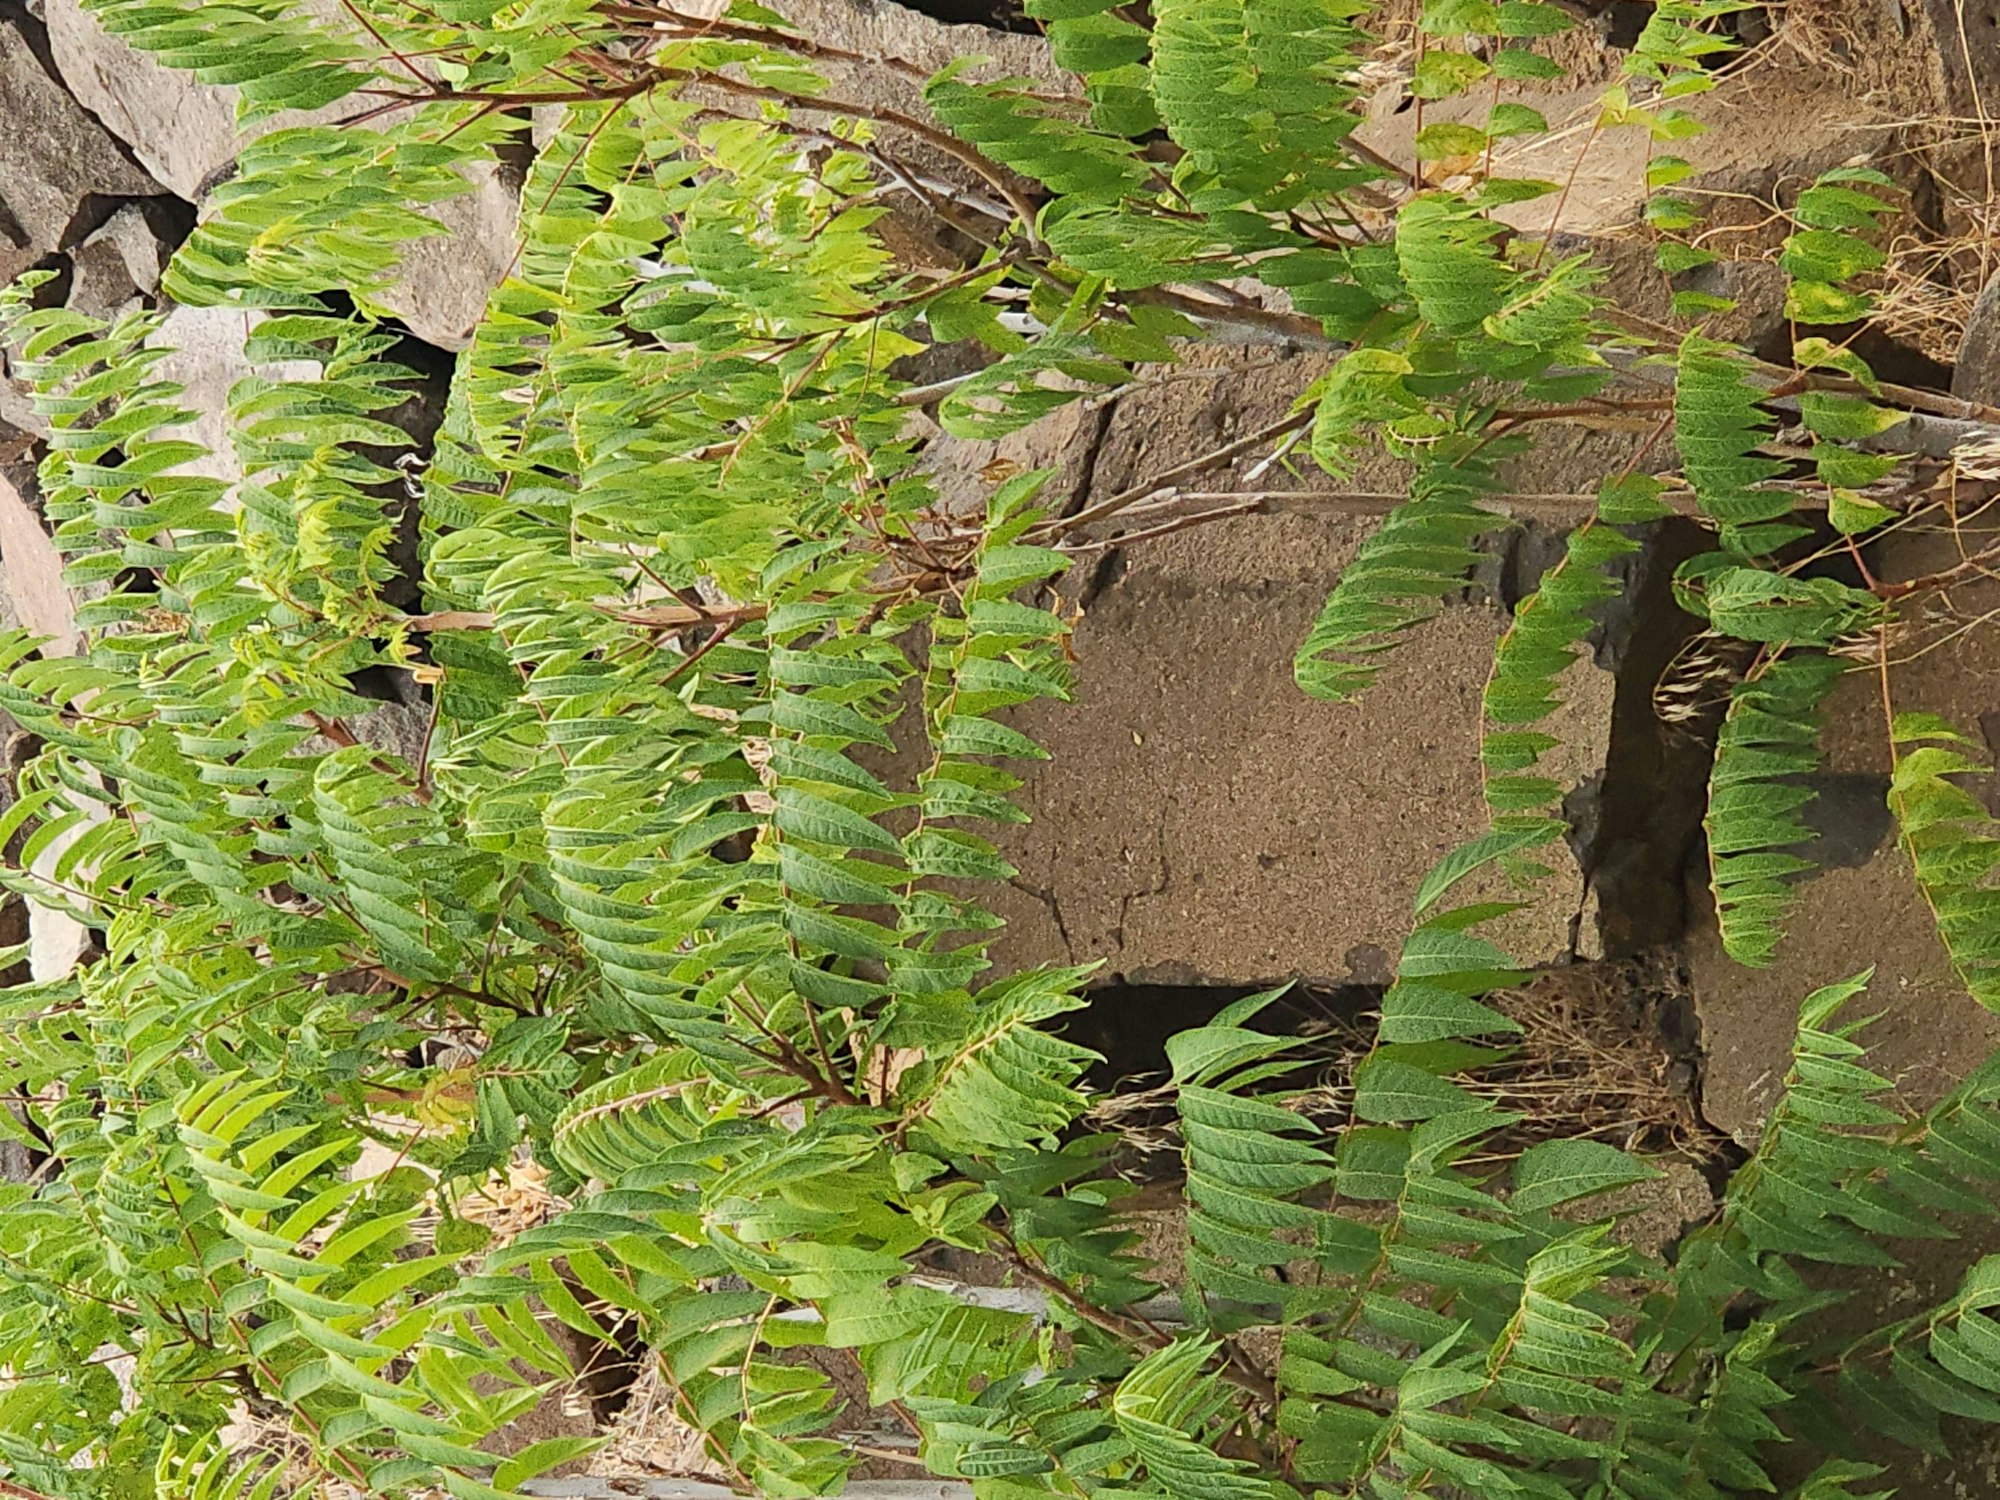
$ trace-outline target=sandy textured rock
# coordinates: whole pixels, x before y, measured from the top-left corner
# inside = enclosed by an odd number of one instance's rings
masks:
[[[74,655],[79,643],[70,595],[62,580],[62,561],[27,493],[5,478],[0,476],[0,561],[4,561],[7,609],[10,623],[50,639],[45,651],[57,655]]]
[[[425,212],[444,226],[445,234],[415,241],[405,248],[398,282],[383,294],[382,300],[417,337],[442,348],[459,349],[468,345],[492,290],[505,276],[515,261],[523,170],[510,162],[487,161],[470,168],[471,192],[427,206]]]
[[[0,118],[6,121],[9,143],[4,152],[5,172],[0,174],[0,283],[8,281],[60,247],[82,202],[87,195],[142,196],[157,192],[159,186],[121,152],[117,141],[90,117],[43,66],[23,29],[10,20],[0,20]]]
[[[243,477],[229,438],[227,398],[232,385],[251,373],[263,373],[275,379],[305,379],[314,376],[318,367],[310,361],[290,361],[260,370],[247,357],[246,342],[253,327],[267,315],[254,309],[219,307],[175,307],[148,342],[172,351],[153,368],[156,378],[180,383],[184,388],[177,400],[196,414],[190,422],[166,432],[200,443],[209,451],[205,459],[182,465],[179,472],[206,475],[232,482]]]
[[[239,130],[235,117],[237,89],[203,83],[191,73],[171,68],[107,31],[77,0],[45,0],[44,14],[55,63],[74,98],[132,151],[159,182],[187,201],[197,203],[252,136],[281,128],[337,120],[360,112],[367,103],[348,98],[311,113],[290,112],[260,123],[249,134]],[[337,3],[328,9],[329,18],[340,11]]]
[[[1889,762],[1879,676],[1863,667],[1838,686],[1828,705],[1822,741],[1826,765],[1807,817],[1820,836],[1809,851],[1822,868],[1801,885],[1773,968],[1746,970],[1724,956],[1710,917],[1689,937],[1689,963],[1705,1048],[1704,1111],[1714,1125],[1751,1144],[1780,1091],[1800,1002],[1809,990],[1876,966],[1868,1007],[1885,1013],[1868,1031],[1872,1066],[1892,1079],[1913,1106],[1931,1103],[2000,1044],[2000,1019],[1970,999],[1951,967],[1886,808]],[[1924,710],[1944,715],[1991,749],[2000,741],[2000,635],[1990,625],[1948,638],[1960,625],[2000,606],[2000,582],[1981,580],[1933,600],[1916,627],[1894,638],[1893,704],[1897,711]],[[1959,543],[1941,529],[1882,543],[1874,566],[1888,580],[1921,576],[1959,561]],[[1975,789],[1991,807],[2000,807],[1992,777]],[[1997,539],[1991,533],[1965,543],[1972,551]]]
[[[1477,748],[1481,691],[1506,616],[1490,603],[1455,603],[1411,636],[1361,703],[1337,706],[1306,697],[1293,682],[1292,657],[1333,584],[1374,521],[1334,512],[1248,516],[1163,537],[1078,566],[1063,591],[1083,608],[1075,636],[1076,703],[1025,706],[1013,720],[1053,753],[1029,772],[1021,803],[1034,820],[1000,839],[1020,874],[1010,890],[983,893],[1011,923],[995,948],[999,965],[1095,960],[1134,981],[1384,980],[1409,925],[1415,886],[1437,858],[1486,827]],[[1032,430],[995,443],[934,442],[925,459],[953,508],[970,508],[1009,471],[1055,467],[1045,499],[1061,510],[1099,501],[1282,418],[1322,362],[1206,349],[1169,381],[1090,407],[1079,403]],[[1555,851],[1558,873],[1535,890],[1505,936],[1524,959],[1549,963],[1570,954],[1583,876],[1566,850]],[[1576,753],[1553,774],[1580,783],[1601,768],[1610,726],[1612,677],[1587,663],[1578,668],[1559,732]],[[1245,489],[1268,443],[1186,481],[1205,490]],[[1270,469],[1264,482],[1333,492],[1335,481],[1302,462],[1296,475]]]
[[[1504,621],[1492,608],[1454,607],[1413,633],[1362,703],[1336,706],[1305,697],[1292,682],[1291,655],[1364,532],[1352,522],[1281,516],[1242,523],[1231,546],[1204,537],[1140,560],[1092,602],[1076,633],[1078,704],[1033,706],[1015,721],[1049,747],[1054,760],[1032,772],[1022,801],[1035,821],[1002,840],[1021,873],[1005,912],[1014,925],[998,946],[1003,963],[1051,955],[1105,963],[1131,979],[1259,981],[1291,976],[1381,983],[1409,926],[1415,886],[1438,858],[1485,827],[1477,758],[1478,708],[1487,665]],[[1567,954],[1582,881],[1571,866],[1512,921],[1511,947],[1543,963]]]

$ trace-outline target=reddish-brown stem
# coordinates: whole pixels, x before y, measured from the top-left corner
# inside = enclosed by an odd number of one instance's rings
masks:
[[[696,607],[684,605],[630,607],[611,601],[601,601],[596,607],[601,613],[625,623],[658,628],[683,627],[706,624],[735,624],[763,618],[768,611],[764,604],[725,605]],[[444,631],[493,629],[497,616],[487,611],[441,611],[407,616],[395,622],[408,630],[429,633]]]
[[[439,87],[439,81],[423,73],[408,56],[389,43],[362,8],[350,0],[342,0],[343,8],[368,34],[375,43],[405,69],[417,83],[434,92]]]
[[[1582,147],[1573,161],[1555,205],[1548,228],[1541,243],[1537,248],[1530,269],[1538,269],[1549,243],[1553,240],[1583,162],[1602,129],[1602,120],[1594,124]]]
[[[359,747],[373,748],[360,739],[342,720],[324,715],[314,710],[307,710],[304,716],[323,737],[344,748]],[[400,769],[386,757],[377,755],[371,758],[370,763],[373,768],[400,781],[403,777]],[[423,782],[420,770],[418,784],[409,787],[411,795],[421,804],[428,805],[432,802],[432,791]]]
[[[735,630],[740,621],[729,621],[696,649],[688,655],[660,680],[662,685],[672,682],[692,669],[711,651],[723,644]]]

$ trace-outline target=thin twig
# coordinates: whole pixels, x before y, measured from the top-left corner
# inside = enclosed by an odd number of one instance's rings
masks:
[[[1292,413],[1244,437],[1206,452],[1148,478],[1070,516],[1044,523],[1036,533],[1042,537],[1067,534],[1147,499],[1155,498],[1176,480],[1208,469],[1309,424],[1313,414],[1308,411]]]

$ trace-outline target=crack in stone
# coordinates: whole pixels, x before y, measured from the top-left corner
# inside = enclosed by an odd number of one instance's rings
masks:
[[[1108,437],[1119,399],[1114,395],[1104,400],[1094,411],[1092,431],[1078,466],[1078,475],[1059,512],[1062,517],[1074,516],[1088,502],[1095,480],[1096,469]]]
[[[1052,890],[1033,885],[1018,875],[1007,880],[1010,887],[1040,902],[1048,912],[1072,964],[1079,961],[1076,945],[1068,929],[1062,912],[1060,900]]]
[[[1127,893],[1121,897],[1118,922],[1113,935],[1118,951],[1122,953],[1126,946],[1126,930],[1131,906],[1135,901],[1167,894],[1173,883],[1171,865],[1168,856],[1165,820],[1163,816],[1155,825],[1159,875],[1157,883],[1145,890]]]

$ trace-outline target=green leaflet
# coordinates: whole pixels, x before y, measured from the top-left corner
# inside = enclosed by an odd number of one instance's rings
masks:
[[[1421,471],[1410,501],[1393,511],[1348,564],[1295,656],[1294,675],[1301,689],[1332,702],[1348,702],[1372,684],[1379,670],[1372,659],[1392,649],[1401,636],[1430,616],[1438,603],[1461,588],[1478,555],[1469,544],[1505,523],[1504,518],[1476,503],[1486,484],[1478,468],[1441,465]]]
[[[1404,279],[1422,315],[1445,333],[1465,333],[1499,311],[1514,277],[1492,250],[1501,226],[1445,195],[1425,195],[1412,200],[1397,217],[1396,250]]]
[[[1592,271],[1490,217],[1560,187],[1510,179],[1415,193],[1388,234],[1348,191],[1397,172],[1352,142],[1368,38],[1345,0],[1030,0],[1077,85],[944,72],[907,120],[820,78],[859,66],[750,2],[701,23],[589,4],[358,6],[314,21],[282,4],[87,3],[153,58],[243,91],[248,113],[394,102],[363,121],[271,132],[250,143],[168,274],[173,298],[253,322],[220,456],[191,443],[147,313],[105,327],[20,289],[0,299],[10,357],[53,429],[40,497],[83,606],[75,658],[0,636],[0,707],[40,738],[2,818],[9,887],[76,912],[105,949],[72,974],[0,995],[0,1130],[50,1160],[0,1199],[0,1473],[59,1500],[153,1482],[167,1500],[269,1500],[296,1485],[493,1500],[597,1439],[518,1441],[527,1412],[577,1376],[555,1323],[588,1345],[639,1340],[707,1456],[745,1491],[804,1498],[846,1486],[871,1425],[807,1350],[853,1357],[875,1406],[913,1423],[924,1470],[1000,1500],[1075,1494],[1672,1497],[1760,1491],[1767,1448],[1811,1407],[1927,1447],[2000,1411],[2000,1308],[1989,1263],[1937,1306],[1838,1351],[1812,1346],[1813,1265],[1885,1266],[1890,1246],[1987,1207],[2000,1146],[1990,1075],[1907,1121],[1841,1011],[1855,984],[1810,996],[1776,1122],[1721,1212],[1660,1267],[1557,1215],[1645,1172],[1602,1140],[1519,1141],[1547,1124],[1496,1105],[1537,1047],[1494,997],[1525,977],[1480,928],[1513,908],[1451,901],[1561,833],[1542,729],[1656,486],[1616,482],[1506,635],[1484,703],[1492,827],[1426,875],[1370,1049],[1331,1071],[1321,1046],[1253,1029],[1266,993],[1167,1043],[1189,1242],[1178,1310],[1134,1245],[1150,1217],[1074,1026],[1084,968],[989,975],[990,883],[1014,877],[988,827],[1021,819],[1022,705],[1071,694],[1067,608],[1046,603],[1073,550],[1030,475],[929,478],[911,408],[974,438],[1008,435],[1084,394],[1156,385],[1194,336],[1355,342],[1306,396],[1314,459],[1344,476],[1384,449],[1415,467],[1408,501],[1355,556],[1296,662],[1301,683],[1337,700],[1367,685],[1382,651],[1465,586],[1534,425],[1601,390],[1608,373]],[[1717,630],[1771,646],[1725,726],[1710,824],[1726,931],[1744,952],[1774,941],[1823,645],[1882,616],[1853,591],[1744,566],[1788,536],[1752,372],[1730,350],[1688,340],[1674,425],[1687,477],[1725,547],[1682,580]],[[419,374],[398,364],[399,261],[456,198],[526,158],[518,248],[458,359],[435,442],[400,431]],[[1974,767],[1937,723],[1906,722],[1897,787],[1906,835],[1968,981],[1983,992],[1988,830],[1955,781]],[[1523,40],[1567,24],[1544,3],[1427,0],[1415,91],[1433,99],[1554,72]],[[1801,194],[1785,256],[1800,320],[1859,311],[1880,182],[1848,170]],[[1676,140],[1735,0],[1661,0],[1628,68],[1663,96],[1607,98],[1604,121]],[[1837,527],[1873,528],[1882,462],[1860,452],[1900,415],[1842,390],[1799,396]],[[1546,122],[1507,99],[1473,122],[1428,120],[1417,155],[1451,163]],[[542,1216],[490,1233],[482,1204],[532,1162]],[[241,1400],[284,1427],[282,1469],[223,1440]],[[969,340],[973,373],[912,391],[903,360]],[[1012,1285],[957,1287],[944,1252],[993,1257]],[[1699,205],[1657,193],[1647,223],[1693,233]],[[1839,350],[1800,340],[1798,365],[1872,380]],[[1814,1500],[1869,1482],[1837,1463],[1808,1482]],[[1693,169],[1656,155],[1650,189]]]
[[[1045,103],[1032,97],[1034,90],[1028,80],[982,84],[962,83],[950,68],[928,83],[925,96],[939,117],[953,132],[978,146],[996,160],[1066,196],[1071,195],[1109,205],[1142,191],[1148,175],[1137,148],[1122,136],[1094,130],[1080,130]]]
[[[692,1054],[670,1050],[587,1089],[570,1101],[554,1124],[554,1148],[579,1177],[595,1177],[614,1185],[628,1173],[650,1166],[698,1135],[710,1112],[725,1107],[710,1083],[691,1067]]]
[[[1150,1479],[1168,1493],[1204,1500],[1268,1500],[1275,1492],[1270,1482],[1254,1475],[1249,1464],[1218,1454],[1209,1427],[1219,1406],[1213,1381],[1204,1377],[1203,1367],[1215,1351],[1214,1346],[1193,1338],[1168,1345],[1136,1365],[1119,1386],[1111,1407],[1118,1427],[1146,1468]]]
[[[1341,74],[1354,65],[1366,38],[1352,23],[1363,8],[1348,3],[1320,4],[1305,0],[1162,0],[1154,12],[1151,92],[1161,120],[1192,165],[1213,184],[1195,198],[1202,206],[1231,207],[1246,201],[1259,207],[1282,208],[1379,175],[1373,167],[1355,167],[1342,145],[1360,118],[1349,110],[1357,95]],[[1217,95],[1228,101],[1228,108],[1217,108]]]
[[[1878,269],[1886,262],[1886,254],[1849,230],[1875,228],[1875,221],[1894,206],[1880,197],[1841,184],[1839,171],[1828,173],[1801,194],[1794,211],[1800,227],[1786,238],[1779,265],[1789,278],[1785,311],[1795,322],[1807,324],[1840,324],[1864,319],[1874,307],[1874,297],[1847,284]]]
[[[1741,640],[1819,646],[1830,645],[1841,636],[1859,632],[1879,620],[1882,612],[1872,594],[1828,578],[1795,578],[1757,568],[1729,568],[1707,575],[1703,603],[1716,630]]]
[[[1614,529],[1614,525],[1640,523],[1668,514],[1657,500],[1659,482],[1637,476],[1606,482],[1595,518],[1571,533],[1563,556],[1516,609],[1514,620],[1498,645],[1483,699],[1481,751],[1485,798],[1501,827],[1527,817],[1544,816],[1567,790],[1548,777],[1534,774],[1542,756],[1559,745],[1551,736],[1528,727],[1544,720],[1560,706],[1558,680],[1579,658],[1592,622],[1590,608],[1616,597],[1617,589],[1606,570],[1638,551],[1638,545]]]
[[[1797,527],[1780,522],[1793,509],[1789,497],[1766,486],[1783,472],[1783,464],[1755,453],[1775,423],[1757,405],[1759,390],[1748,380],[1745,361],[1729,347],[1691,333],[1681,345],[1674,415],[1674,436],[1685,474],[1704,514],[1718,524],[1722,544],[1730,550],[1748,555],[1766,552],[1798,533]]]
[[[453,930],[470,872],[461,853],[448,845],[438,818],[408,796],[405,786],[376,769],[364,749],[351,748],[326,757],[315,775],[313,803],[330,858],[358,917],[382,945],[383,957],[412,979],[442,979],[456,970],[461,935]]]
[[[1710,861],[1710,884],[1725,949],[1736,961],[1760,967],[1772,963],[1790,900],[1789,881],[1813,865],[1793,850],[1814,836],[1798,815],[1815,794],[1796,779],[1818,770],[1818,707],[1844,670],[1836,658],[1808,652],[1792,652],[1768,661],[1731,691],[1729,710],[1719,734],[1705,821]]]
[[[1517,1213],[1543,1209],[1653,1177],[1653,1171],[1623,1152],[1599,1142],[1586,1140],[1558,1140],[1541,1143],[1524,1152],[1515,1164],[1513,1193],[1509,1203]]]
[[[1894,769],[1888,798],[1919,883],[1935,916],[1940,939],[1971,996],[1990,1009],[2000,1007],[2000,895],[1991,890],[1991,875],[2000,865],[2000,833],[1982,803],[1948,777],[1984,773],[1989,769],[1982,759],[1965,753],[1973,744],[1934,715],[1899,713],[1893,725]]]
[[[963,1032],[935,1048],[911,1078],[921,1080],[909,1092],[911,1116],[924,1122],[947,1151],[960,1152],[1038,1142],[1051,1144],[1083,1106],[1074,1084],[1096,1053],[1046,1034],[1038,1025],[1083,1004],[1069,989],[1076,977],[1072,971],[1030,972],[975,997]]]

